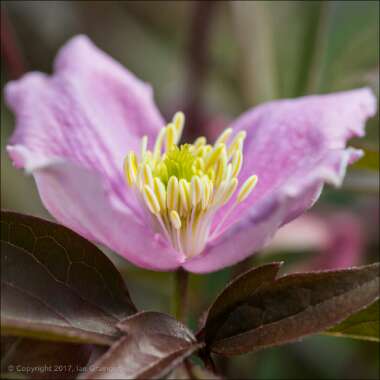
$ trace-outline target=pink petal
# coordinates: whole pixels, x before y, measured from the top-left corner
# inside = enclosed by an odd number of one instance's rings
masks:
[[[354,136],[363,136],[366,118],[374,115],[376,110],[376,100],[369,89],[360,89],[352,91],[322,96],[312,96],[291,100],[274,101],[260,106],[246,113],[233,124],[235,130],[247,130],[247,136],[244,149],[245,163],[239,178],[240,184],[253,173],[259,176],[258,184],[250,196],[235,209],[227,220],[218,238],[210,243],[203,254],[186,263],[185,268],[194,272],[207,272],[216,270],[240,261],[265,245],[280,226],[292,220],[314,204],[318,197],[325,182],[338,186],[342,183],[347,165],[358,159],[362,153],[352,149],[345,149],[347,140]],[[232,201],[215,218],[217,222],[231,206]]]
[[[45,162],[54,159],[64,159],[100,173],[108,179],[118,201],[132,207],[132,197],[128,195],[128,190],[124,183],[122,166],[124,158],[130,149],[138,151],[141,137],[146,134],[152,139],[164,122],[153,101],[151,88],[139,80],[110,57],[101,51],[85,36],[78,36],[69,41],[59,52],[54,64],[55,72],[52,78],[40,73],[29,73],[20,80],[8,84],[5,89],[7,102],[16,115],[17,128],[11,139],[11,156],[16,166],[32,170]]]
[[[106,183],[103,178],[81,167],[67,163],[52,163],[45,167],[37,169],[33,172],[41,198],[45,206],[60,222],[69,227],[88,239],[95,241],[107,246],[123,256],[136,265],[153,270],[171,270],[180,266],[183,261],[183,256],[167,245],[160,234],[156,234],[146,225],[140,224],[133,213],[123,212],[117,209],[111,204]]]
[[[6,101],[16,116],[16,130],[7,149],[15,165],[21,167],[34,174],[43,202],[57,220],[87,237],[100,242],[119,252],[138,265],[159,269],[169,269],[178,266],[178,257],[173,250],[155,242],[153,234],[141,226],[148,221],[126,184],[123,177],[123,160],[130,149],[138,151],[141,137],[146,134],[152,140],[164,122],[153,101],[151,88],[136,78],[119,64],[97,48],[85,36],[78,36],[69,41],[61,50],[56,58],[54,75],[50,77],[41,73],[29,73],[16,82],[10,82],[6,87]],[[75,168],[71,174],[68,168]]]

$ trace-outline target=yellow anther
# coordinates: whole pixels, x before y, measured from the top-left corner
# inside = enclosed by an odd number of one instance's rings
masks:
[[[212,184],[215,180],[215,172],[214,168],[210,168],[207,170],[207,174],[211,181]]]
[[[203,159],[209,155],[212,150],[212,146],[208,145],[204,145],[197,149],[196,151],[196,155],[201,158],[203,158]]]
[[[173,176],[171,176],[168,182],[167,189],[167,206],[169,210],[177,210],[178,206],[179,192],[179,186],[177,177]]]
[[[225,143],[224,144],[227,142],[233,131],[232,128],[227,128],[222,132],[215,142],[215,146],[221,143]]]
[[[154,180],[154,192],[159,203],[161,210],[165,211],[166,209],[166,190],[164,185],[161,180],[157,177],[155,177]]]
[[[237,187],[238,183],[238,182],[237,178],[233,178],[226,186],[221,202],[222,205],[226,204],[230,199],[234,193]]]
[[[202,209],[206,209],[208,205],[211,193],[210,192],[211,189],[209,185],[211,183],[208,177],[208,176],[205,175],[201,177],[202,185],[203,190],[201,196],[202,205]]]
[[[135,177],[133,177],[133,173],[131,173],[129,172],[128,161],[128,157],[125,157],[123,167],[124,171],[124,175],[126,179],[129,186],[132,186],[135,181]]]
[[[213,203],[219,206],[221,206],[228,202],[228,201],[231,197],[235,191],[238,184],[238,180],[235,178],[231,179],[233,180],[223,180],[219,187],[215,197]]]
[[[152,188],[153,186],[153,180],[152,171],[149,165],[148,164],[144,164],[146,165],[143,165],[143,172],[142,170],[143,176],[143,184],[146,185],[147,185]]]
[[[226,180],[230,180],[232,177],[232,163],[230,163],[226,166],[226,170],[225,170],[223,179]]]
[[[131,167],[133,167],[133,168],[135,172],[137,171],[138,163],[137,157],[134,151],[130,151],[128,155],[128,157]]]
[[[171,223],[175,229],[179,230],[181,227],[181,220],[177,211],[173,210],[169,213]]]
[[[199,177],[198,176],[194,176],[191,180],[191,199],[193,207],[194,207],[198,204],[201,199],[202,191],[202,183]]]
[[[234,138],[230,145],[228,149],[228,157],[231,157],[236,151],[241,150],[242,150],[244,141],[246,137],[246,132],[244,131],[240,131]]]
[[[203,137],[199,137],[194,141],[193,145],[195,149],[199,148],[204,145],[205,145],[207,141],[205,137],[201,136]]]
[[[195,156],[200,157],[198,158],[203,158],[206,154],[207,146],[209,145],[203,145],[199,146],[200,147],[194,149],[193,151]]]
[[[241,131],[240,130],[236,136],[237,139],[242,140],[244,141],[247,135],[246,131],[244,130]]]
[[[190,184],[184,179],[180,179],[179,184],[180,204],[180,208],[182,213],[184,213],[190,210],[191,205],[190,190]]]
[[[157,172],[159,176],[164,183],[167,183],[168,181],[168,171],[166,166],[164,162],[161,162],[156,166],[155,173]]]
[[[158,201],[154,193],[150,187],[146,185],[145,185],[143,189],[143,195],[146,203],[150,211],[154,214],[159,214],[160,210],[160,206]]]
[[[181,138],[184,125],[185,121],[185,117],[183,113],[184,112],[178,112],[176,113],[173,118],[173,122],[175,126],[176,135],[176,139],[175,143],[177,144],[180,140]]]
[[[145,157],[147,150],[148,141],[148,137],[147,136],[143,136],[142,140],[141,141],[141,159],[143,160]]]
[[[227,165],[227,155],[224,151],[220,157],[219,158],[216,164],[215,178],[215,184],[218,185],[220,184],[224,177]]]
[[[243,155],[241,150],[239,150],[235,152],[232,159],[232,177],[234,177],[238,176],[239,173],[242,165],[243,159]]]
[[[202,160],[202,159],[198,157],[198,159],[197,157],[194,163],[194,168],[195,170],[199,170],[204,171],[205,167],[204,160]]]
[[[256,175],[252,175],[247,179],[241,187],[237,197],[237,203],[243,202],[248,196],[254,188],[257,182],[258,178]]]
[[[207,160],[207,165],[205,166],[209,167],[213,166],[217,161],[219,158],[219,157],[223,155],[223,150],[224,152],[226,148],[224,143],[221,143],[216,146],[215,146],[214,150],[210,153]]]
[[[162,149],[163,141],[165,136],[166,130],[166,128],[161,128],[160,132],[159,133],[154,146],[153,157],[156,160],[160,157]]]
[[[128,153],[128,154],[124,161],[124,170],[125,176],[129,185],[131,186],[136,182],[137,174],[137,159],[135,153],[132,151]]]
[[[166,151],[169,151],[172,146],[173,145],[175,144],[176,134],[175,125],[172,123],[170,123],[166,128]]]
[[[209,181],[208,186],[209,190],[208,188],[208,203],[211,204],[213,197],[214,185],[212,181]]]

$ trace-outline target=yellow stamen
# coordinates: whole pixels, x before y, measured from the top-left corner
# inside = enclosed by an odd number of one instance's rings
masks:
[[[154,192],[158,200],[161,210],[166,210],[166,190],[164,185],[160,179],[161,178],[155,177],[154,180]]]
[[[136,181],[137,173],[137,159],[135,154],[132,150],[131,152],[129,152],[125,160],[124,161],[124,172],[128,183],[131,187]]]
[[[195,147],[193,148],[199,148],[204,145],[205,145],[207,141],[205,137],[201,136],[203,137],[198,137],[194,142],[193,146]]]
[[[203,190],[201,196],[202,205],[202,209],[205,210],[206,209],[210,198],[211,192],[210,181],[208,177],[208,176],[205,175],[201,177],[202,185]]]
[[[174,115],[173,120],[173,122],[175,126],[176,136],[176,140],[175,142],[177,145],[180,140],[182,135],[185,119],[185,117],[183,113],[182,112],[178,112]]]
[[[159,159],[161,153],[163,142],[165,136],[166,130],[166,128],[162,128],[159,133],[155,143],[154,149],[153,156],[155,160]]]
[[[168,125],[166,129],[166,148],[167,152],[175,143],[176,137],[176,132],[175,125],[171,123],[171,124]]]
[[[144,188],[143,193],[145,201],[150,211],[154,214],[159,214],[160,210],[160,206],[158,201],[155,195],[149,186],[145,185]]]
[[[181,213],[185,213],[190,210],[191,205],[190,190],[190,184],[184,179],[180,179],[179,184],[180,201]]]
[[[178,211],[173,210],[169,212],[170,218],[170,220],[174,228],[178,230],[181,228],[181,220],[177,212]]]
[[[168,182],[167,191],[167,206],[169,210],[176,210],[178,206],[179,190],[178,180],[175,176],[171,176]]]
[[[239,203],[244,201],[249,195],[254,188],[257,182],[258,178],[256,175],[252,175],[245,181],[240,190],[237,197],[237,202]]]
[[[236,151],[241,150],[242,150],[244,139],[245,141],[246,136],[246,132],[244,131],[240,131],[235,137],[231,143],[228,149],[228,157],[231,157]]]
[[[218,157],[222,156],[226,148],[224,143],[219,143],[210,154],[207,160],[207,167],[209,167],[215,164],[215,162],[220,158]]]
[[[238,184],[238,180],[235,178],[233,178],[227,185],[223,195],[222,201],[222,205],[226,204],[229,201],[236,189]]]
[[[242,165],[243,159],[243,155],[241,150],[239,150],[235,152],[232,159],[232,177],[237,177],[240,171]]]
[[[224,178],[227,166],[227,154],[224,152],[219,158],[216,164],[216,167],[215,182],[218,186]]]
[[[124,172],[127,184],[141,195],[137,198],[143,202],[152,215],[154,228],[165,237],[175,250],[182,253],[189,258],[201,253],[208,241],[216,236],[227,217],[237,204],[245,200],[253,189],[257,181],[257,176],[250,176],[240,188],[237,196],[226,214],[220,219],[210,235],[211,226],[217,210],[230,201],[235,193],[238,186],[238,178],[243,162],[243,146],[246,135],[244,131],[238,132],[229,144],[233,131],[230,127],[222,132],[213,145],[208,144],[205,137],[200,137],[192,144],[178,145],[183,131],[185,118],[182,112],[177,112],[170,123],[161,129],[153,145],[152,151],[148,149],[148,139],[145,135],[141,141],[141,156],[137,157],[133,151],[129,152],[124,162]]]
[[[199,177],[198,176],[194,176],[191,181],[191,199],[193,207],[194,207],[198,204],[201,199],[202,193],[202,183]]]
[[[231,135],[233,131],[232,128],[228,128],[224,130],[218,138],[215,143],[216,146],[221,143],[223,143],[225,144]]]
[[[146,165],[143,165],[143,183],[147,185],[152,188],[153,186],[153,178],[151,169],[149,165],[148,164],[144,164]]]

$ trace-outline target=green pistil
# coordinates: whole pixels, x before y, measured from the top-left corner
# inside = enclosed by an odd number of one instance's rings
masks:
[[[174,146],[167,152],[163,161],[157,165],[155,175],[159,176],[166,186],[168,180],[171,176],[175,176],[178,180],[185,179],[190,182],[192,177],[198,173],[195,163],[196,157],[192,154],[189,143],[179,146]]]

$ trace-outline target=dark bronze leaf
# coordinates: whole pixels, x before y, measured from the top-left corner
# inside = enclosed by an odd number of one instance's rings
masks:
[[[1,370],[2,378],[19,378],[46,379],[74,379],[79,374],[85,370],[91,355],[92,350],[90,345],[85,345],[57,342],[49,342],[36,340],[20,337],[13,337],[9,336],[1,338]]]
[[[203,344],[197,342],[192,333],[185,326],[168,315],[156,312],[141,312],[130,317],[124,321],[118,324],[119,329],[126,334],[108,350],[108,352],[91,366],[91,370],[82,377],[85,379],[151,379],[161,378],[166,375],[176,367],[182,363],[184,359],[203,346]]]
[[[271,263],[260,267],[251,269],[235,278],[228,284],[218,296],[208,311],[204,329],[198,335],[199,339],[205,335],[205,341],[208,342],[212,341],[214,336],[235,308],[242,303],[265,283],[272,282],[275,278],[279,270],[282,263]]]
[[[323,331],[329,328],[373,302],[379,297],[379,263],[371,265],[343,270],[292,274],[263,285],[234,308],[213,336],[211,341],[207,342],[212,352],[227,355],[236,355],[298,340],[305,336]]]
[[[376,342],[380,342],[380,336],[379,332],[380,326],[380,318],[379,301],[377,301],[365,309],[351,316],[342,322],[338,325],[327,331],[323,334],[339,337],[354,338],[354,339],[367,340]]]
[[[1,212],[1,274],[2,334],[61,341],[111,344],[119,333],[114,325],[137,311],[133,304],[120,274],[111,262],[95,245],[63,226],[37,218],[10,212]]]

